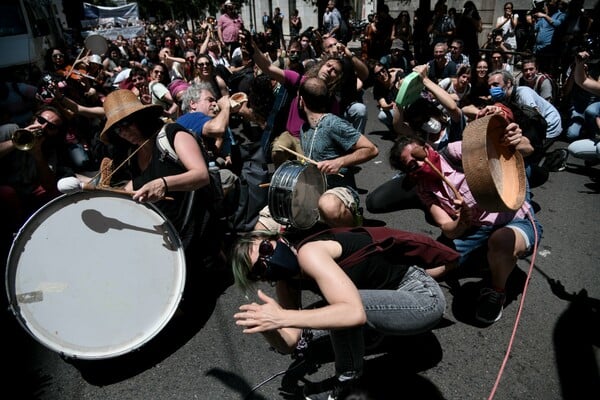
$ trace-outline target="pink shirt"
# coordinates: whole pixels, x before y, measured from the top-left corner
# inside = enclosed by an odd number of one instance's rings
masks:
[[[217,21],[218,25],[221,29],[223,42],[227,43],[238,42],[239,32],[240,29],[243,29],[243,23],[242,19],[239,15],[234,18],[231,17],[227,14],[222,14]]]
[[[523,204],[520,209],[515,212],[492,212],[486,211],[479,207],[467,183],[464,172],[456,171],[443,155],[441,158],[441,171],[444,175],[456,188],[472,211],[472,226],[482,226],[486,225],[499,226],[505,225],[514,219],[521,219],[526,218],[526,211],[530,208],[530,204],[526,200]],[[452,216],[456,215],[454,203],[455,197],[453,191],[440,179],[439,183],[431,183],[423,181],[419,181],[417,187],[417,194],[423,202],[428,208],[434,204],[439,206]],[[459,163],[462,159],[462,141],[449,143],[447,149],[449,157]]]

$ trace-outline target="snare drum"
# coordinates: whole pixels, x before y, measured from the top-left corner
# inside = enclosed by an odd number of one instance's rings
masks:
[[[319,219],[318,201],[320,196],[325,192],[327,185],[325,176],[315,165],[294,160],[287,161],[280,165],[273,175],[269,186],[268,201],[270,214],[278,223],[292,226],[299,229],[307,229],[313,226]]]
[[[11,310],[25,330],[43,345],[67,357],[85,359],[105,359],[125,354],[141,347],[161,331],[174,314],[182,297],[185,280],[185,261],[183,248],[177,233],[172,225],[154,205],[134,202],[127,196],[104,192],[81,192],[59,197],[38,210],[23,226],[13,242],[8,259],[5,281]]]

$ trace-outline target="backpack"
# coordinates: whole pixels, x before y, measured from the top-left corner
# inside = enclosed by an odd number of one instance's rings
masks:
[[[219,171],[209,168],[209,176],[210,182],[208,187],[204,187],[197,190],[202,192],[201,196],[203,205],[210,209],[215,216],[219,218],[225,216],[224,201],[225,196],[223,190]],[[166,129],[169,124],[165,124],[158,133],[156,139],[156,143],[157,147],[161,153],[161,159],[168,158],[177,163],[182,164],[178,156],[174,149],[172,144],[167,136]],[[209,155],[203,145],[199,143],[203,155],[208,164]],[[190,209],[185,212],[189,215],[193,211]],[[182,126],[180,130],[185,130]],[[195,135],[188,131],[191,135]],[[188,218],[183,219],[187,220]]]
[[[539,76],[538,76],[534,84],[533,88],[538,94],[541,89],[542,83],[547,80],[549,81],[552,87],[552,98],[549,102],[553,104],[558,104],[559,98],[560,100],[559,93],[559,89],[554,79],[547,74],[543,73]]]
[[[503,102],[506,106],[510,108],[513,113],[514,121],[519,124],[524,136],[526,136],[529,140],[534,149],[534,154],[541,156],[544,150],[544,145],[546,138],[546,134],[548,125],[545,119],[535,108],[528,105],[524,105],[519,103],[516,96],[516,91],[513,92],[506,102]]]
[[[321,235],[347,232],[368,233],[373,242],[356,251],[345,258],[336,262],[342,269],[355,265],[374,253],[383,252],[394,252],[394,258],[399,264],[408,265],[417,265],[425,268],[443,265],[458,261],[459,253],[443,244],[425,235],[384,227],[344,227],[328,229],[310,236],[301,241],[297,247],[298,249],[303,245]]]

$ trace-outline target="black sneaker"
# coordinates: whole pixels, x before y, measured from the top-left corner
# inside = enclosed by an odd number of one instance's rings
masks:
[[[506,298],[505,294],[496,291],[490,288],[483,288],[480,293],[480,298],[479,296],[475,318],[481,322],[489,324],[496,322],[501,318],[504,303]]]
[[[305,385],[303,395],[306,400],[339,400],[344,399],[351,394],[361,392],[358,387],[359,377],[356,373],[350,372],[349,373],[345,373],[336,378],[331,378],[322,382],[314,383],[309,383]]]
[[[543,164],[543,167],[552,172],[557,172],[562,171],[566,169],[566,161],[569,154],[567,149],[561,148],[562,149],[557,149],[547,154]]]

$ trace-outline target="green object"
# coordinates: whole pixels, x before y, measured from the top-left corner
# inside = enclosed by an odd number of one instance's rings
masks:
[[[395,102],[396,100],[397,105],[403,107],[411,104],[417,100],[420,96],[421,92],[424,87],[420,74],[416,72],[412,72],[404,78],[400,87]]]

